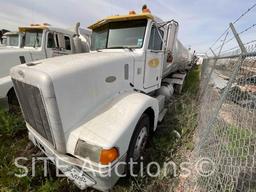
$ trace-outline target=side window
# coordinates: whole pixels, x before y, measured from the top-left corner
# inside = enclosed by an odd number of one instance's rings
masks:
[[[71,46],[70,37],[66,36],[64,36],[65,46],[66,51],[67,50],[71,50]]]
[[[54,35],[53,33],[48,33],[47,46],[47,48],[56,48],[55,44]]]
[[[156,26],[153,25],[151,31],[149,43],[148,49],[153,50],[162,50],[162,42],[161,38],[162,40],[164,34],[162,30],[159,29],[159,31],[162,37],[160,37],[160,36],[157,30]]]

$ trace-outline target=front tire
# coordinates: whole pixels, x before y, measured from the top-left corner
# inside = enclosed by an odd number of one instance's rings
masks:
[[[136,173],[138,171],[138,167],[141,161],[142,161],[142,157],[144,156],[147,143],[148,143],[150,126],[150,119],[148,115],[147,114],[143,114],[137,124],[130,143],[127,155],[127,167],[128,173],[131,173],[131,168],[129,162],[135,162],[135,167],[131,167],[135,170]]]

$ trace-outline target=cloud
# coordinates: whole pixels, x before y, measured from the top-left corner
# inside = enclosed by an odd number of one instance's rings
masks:
[[[72,0],[46,0],[42,1],[28,0],[8,0],[10,1],[0,0],[0,28],[5,28],[13,30],[17,30],[17,27],[21,25],[27,25],[31,23],[40,23],[45,22],[62,27],[68,27],[72,26],[79,21],[85,27],[105,16],[119,14],[124,14],[131,10],[135,10],[139,13],[143,4],[147,4],[154,14],[165,20],[175,19],[180,23],[179,34],[179,38],[183,44],[199,51],[203,51],[208,48],[215,39],[224,31],[228,24],[240,15],[244,11],[255,2],[251,0],[244,1],[240,0],[156,0]],[[256,15],[254,11],[236,26],[239,30],[252,23]]]
[[[37,22],[41,23],[45,22],[49,20],[54,24],[60,26],[65,26],[64,22],[60,22],[57,18],[51,18],[46,14],[38,12],[30,8],[22,7],[10,2],[1,2],[0,11],[0,18],[1,22],[0,24],[0,28],[6,28],[12,30],[17,30],[17,27],[23,25],[27,25],[31,23]]]

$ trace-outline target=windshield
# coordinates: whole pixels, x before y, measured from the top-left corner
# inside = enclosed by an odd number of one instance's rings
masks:
[[[25,37],[23,38],[25,38],[24,45],[26,47],[39,47],[41,46],[42,36],[42,31],[30,31],[25,33]]]
[[[18,46],[19,44],[19,35],[10,35],[5,38],[7,38],[6,43],[7,46]]]
[[[94,30],[93,29],[92,38],[91,50],[103,49],[107,48],[111,49],[112,48],[140,48],[143,46],[144,38],[147,22],[147,20],[138,20],[134,21],[125,21],[109,23],[105,25]]]

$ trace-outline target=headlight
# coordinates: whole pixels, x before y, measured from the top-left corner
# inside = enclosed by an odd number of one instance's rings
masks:
[[[101,149],[103,148],[93,145],[91,145],[85,142],[86,141],[78,140],[75,151],[75,155],[76,155],[80,156],[84,158],[88,158],[90,160],[95,162],[99,162],[100,158]]]
[[[112,162],[118,158],[119,154],[118,149],[114,147],[115,148],[108,149],[104,149],[100,147],[93,145],[91,145],[82,140],[78,140],[75,151],[75,155],[82,156],[80,157],[87,158],[92,161],[106,165]]]

